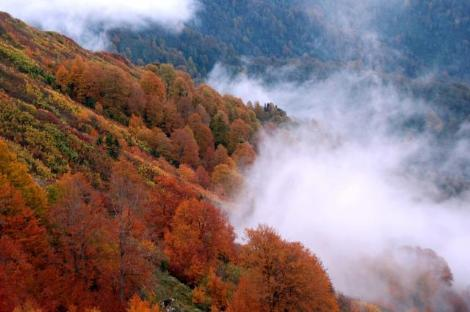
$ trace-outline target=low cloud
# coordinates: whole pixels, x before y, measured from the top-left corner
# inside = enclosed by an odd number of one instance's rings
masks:
[[[463,167],[451,166],[467,158],[469,141],[463,134],[470,128],[465,123],[452,144],[444,147],[435,144],[431,122],[428,130],[417,132],[404,126],[405,122],[418,116],[424,118],[430,112],[429,104],[401,92],[392,84],[386,83],[373,71],[354,72],[341,71],[323,80],[313,80],[302,84],[286,83],[267,85],[260,80],[243,76],[230,78],[219,65],[211,75],[210,83],[223,92],[233,93],[247,100],[273,101],[295,118],[297,125],[281,129],[273,134],[265,134],[260,142],[258,159],[246,176],[246,188],[239,194],[234,207],[230,206],[232,220],[240,231],[261,223],[273,226],[286,238],[303,242],[322,259],[338,290],[349,295],[376,302],[394,302],[386,290],[387,284],[380,270],[370,269],[380,263],[379,267],[385,267],[384,254],[405,246],[418,246],[433,249],[449,263],[458,289],[467,288],[470,275],[468,244],[470,237],[468,202],[470,198],[468,193],[445,197],[434,179],[422,178],[438,174],[458,176]],[[391,270],[407,274],[416,264],[409,260],[397,264],[404,266]],[[446,158],[434,162],[432,155],[441,154],[442,149],[447,149]]]
[[[179,31],[185,22],[192,18],[198,6],[197,0],[176,0],[172,1],[160,0],[80,0],[73,1],[52,0],[1,0],[0,5],[0,10],[5,11],[42,29],[55,31],[63,33],[73,38],[86,47],[93,49],[104,49],[107,42],[105,32],[109,29],[122,26],[137,29],[155,23],[172,30]]]

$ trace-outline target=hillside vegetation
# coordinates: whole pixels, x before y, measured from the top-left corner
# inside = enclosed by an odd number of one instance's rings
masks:
[[[110,48],[137,63],[161,62],[173,64],[188,71],[193,77],[204,78],[213,68],[216,63],[221,63],[235,72],[244,70],[264,78],[282,66],[295,67],[295,71],[288,73],[288,80],[303,80],[329,73],[332,69],[343,68],[347,63],[356,64],[368,63],[369,54],[378,52],[386,59],[386,71],[397,72],[413,77],[428,73],[431,68],[435,71],[468,81],[470,69],[466,60],[470,47],[468,30],[470,6],[466,1],[433,0],[385,1],[363,1],[359,3],[348,0],[290,0],[245,0],[241,1],[199,0],[199,9],[194,20],[187,23],[180,34],[156,25],[141,30],[115,29],[109,32]],[[370,32],[376,34],[376,44],[380,51],[371,51],[370,43],[364,40]]]
[[[45,311],[228,311],[232,312],[325,311],[438,311],[441,306],[451,307],[455,311],[467,311],[466,296],[452,290],[453,276],[445,260],[429,249],[406,247],[388,253],[377,263],[364,262],[359,269],[375,270],[381,277],[390,300],[371,304],[349,298],[336,292],[320,260],[300,243],[286,241],[271,228],[263,225],[247,230],[243,241],[238,240],[227,216],[230,211],[223,211],[243,184],[243,174],[255,160],[260,131],[271,132],[284,131],[282,124],[290,121],[285,113],[273,104],[244,103],[238,98],[220,94],[207,85],[194,83],[189,74],[166,64],[134,65],[120,55],[88,52],[61,34],[39,31],[0,12],[0,311],[32,312]],[[408,91],[449,102],[448,109],[436,110],[444,123],[437,136],[450,136],[466,118],[467,87],[450,83],[451,88],[435,88],[429,85],[410,86]],[[400,260],[417,259],[417,266],[403,273]],[[417,129],[419,120],[410,125]]]
[[[236,244],[234,229],[218,206],[229,199],[243,182],[241,173],[256,157],[257,132],[263,127],[271,129],[289,118],[273,105],[247,105],[237,98],[221,95],[206,85],[195,85],[189,75],[166,64],[137,67],[121,57],[107,53],[92,53],[83,49],[67,38],[55,33],[41,32],[3,13],[0,17],[0,311],[287,311],[338,311],[339,307],[332,285],[319,259],[300,244],[285,241],[271,228],[264,226],[248,230],[245,244]]]

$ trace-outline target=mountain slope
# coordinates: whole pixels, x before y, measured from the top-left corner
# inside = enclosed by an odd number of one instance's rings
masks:
[[[338,303],[331,283],[320,261],[300,244],[285,241],[272,229],[264,226],[250,230],[246,244],[236,244],[234,231],[225,213],[216,207],[223,201],[227,201],[243,182],[240,172],[252,163],[256,155],[257,131],[264,125],[272,129],[289,118],[273,105],[246,105],[239,99],[219,94],[206,85],[195,85],[188,75],[166,64],[137,67],[118,55],[86,51],[64,36],[39,31],[0,12],[0,311],[178,311],[241,311],[255,303],[260,311],[273,304],[273,298],[283,298],[274,304],[282,310],[294,306],[317,310],[338,311]],[[278,264],[267,273],[263,265],[266,261]],[[262,282],[266,277],[277,281],[270,288]]]
[[[468,80],[469,69],[465,62],[470,48],[468,41],[468,14],[470,9],[467,3],[460,1],[391,1],[387,2],[365,1],[359,3],[348,0],[273,1],[259,0],[233,1],[201,0],[199,10],[193,20],[187,23],[181,33],[172,32],[156,26],[136,31],[123,28],[112,30],[109,35],[112,50],[124,55],[136,63],[167,62],[187,70],[195,78],[205,78],[217,62],[221,63],[235,72],[245,70],[252,74],[263,76],[271,69],[289,65],[296,67],[297,72],[288,79],[306,80],[313,74],[320,76],[333,68],[342,67],[349,63],[366,63],[371,61],[370,54],[379,53],[372,58],[386,58],[386,64],[381,64],[387,71],[402,72],[411,77],[418,76],[431,70],[449,74],[453,77]]]

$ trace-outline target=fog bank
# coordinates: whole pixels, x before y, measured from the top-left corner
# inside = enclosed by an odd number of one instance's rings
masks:
[[[156,23],[160,25],[176,31],[182,28],[183,23],[192,18],[198,6],[196,0],[174,0],[170,1],[160,0],[78,0],[74,1],[52,0],[1,0],[0,5],[0,10],[8,12],[14,16],[45,30],[57,31],[69,36],[87,48],[98,50],[106,48],[107,40],[105,32],[112,28],[125,26],[134,29],[142,28],[152,23]]]
[[[444,196],[434,180],[422,178],[437,172],[445,172],[449,175],[457,175],[460,169],[449,165],[466,158],[470,150],[468,136],[459,136],[451,146],[450,156],[438,162],[422,162],[423,155],[433,155],[438,152],[433,136],[433,121],[429,120],[423,132],[406,126],[406,121],[418,117],[426,118],[431,110],[429,104],[399,92],[391,83],[386,83],[373,71],[352,72],[348,71],[339,72],[324,80],[313,80],[300,85],[287,82],[269,86],[259,80],[242,76],[230,78],[219,65],[208,80],[220,91],[235,94],[247,101],[258,99],[263,102],[274,102],[296,119],[297,124],[263,136],[255,164],[246,174],[246,185],[237,198],[235,207],[229,207],[232,220],[241,233],[245,227],[253,227],[261,223],[273,226],[287,239],[300,241],[308,246],[324,263],[337,289],[349,295],[376,302],[389,302],[386,282],[377,270],[372,270],[370,263],[384,263],[384,255],[404,246],[418,246],[432,249],[447,261],[454,276],[456,288],[463,289],[470,284],[470,255],[468,244],[470,240],[469,194],[465,192],[455,196]],[[417,264],[409,256],[406,261],[398,261],[404,274],[408,274]],[[468,128],[464,123],[461,132]]]

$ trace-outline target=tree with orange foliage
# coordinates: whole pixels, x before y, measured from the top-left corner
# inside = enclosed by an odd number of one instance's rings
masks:
[[[106,115],[113,119],[127,125],[127,119],[126,115],[130,115],[131,112],[129,99],[132,91],[132,78],[129,73],[126,72],[120,68],[115,66],[108,65],[101,68],[102,74],[98,76],[102,79],[98,82],[101,96],[98,100],[102,103]],[[87,78],[92,80],[96,78],[91,77]]]
[[[193,87],[191,77],[187,74],[181,71],[177,71],[176,73],[176,77],[172,83],[169,89],[169,95],[174,98],[178,98],[191,97],[193,92]]]
[[[252,146],[248,142],[244,142],[244,143],[239,144],[236,149],[232,156],[233,159],[237,165],[238,168],[242,169],[253,164],[255,160],[256,156],[256,153]]]
[[[14,312],[43,312],[43,310],[42,309],[37,307],[36,305],[29,301],[26,302],[21,304],[15,307],[13,311]],[[84,311],[87,312],[93,312],[91,311]],[[100,311],[95,311],[98,312]]]
[[[220,164],[214,168],[211,178],[212,187],[218,194],[222,196],[229,197],[233,195],[241,186],[243,181],[242,177],[235,168],[229,166],[225,164]]]
[[[118,255],[117,260],[118,273],[115,277],[113,283],[122,304],[133,294],[141,288],[150,286],[153,281],[153,258],[155,250],[154,246],[149,240],[145,226],[144,218],[147,214],[147,210],[149,205],[149,191],[147,186],[137,172],[133,165],[128,162],[122,160],[114,165],[110,184],[109,195],[111,204],[110,206],[112,214],[114,218],[117,241]]]
[[[147,104],[147,97],[141,87],[139,83],[132,79],[129,79],[129,95],[127,100],[126,115],[135,114],[143,115],[145,109]]]
[[[132,114],[129,120],[129,122],[128,127],[130,132],[134,135],[136,135],[140,129],[146,128],[145,127],[145,125],[141,117],[138,116],[134,114]]]
[[[206,311],[209,306],[211,311],[227,311],[229,291],[230,286],[228,282],[224,282],[220,276],[218,276],[215,269],[211,268],[207,276],[202,283],[192,290],[192,302],[197,305],[204,308]]]
[[[228,148],[231,154],[232,154],[240,143],[247,142],[250,138],[251,129],[250,129],[249,125],[242,120],[241,119],[237,119],[232,122],[230,126],[230,130],[228,136]]]
[[[70,75],[69,71],[68,70],[64,65],[65,64],[61,64],[57,67],[56,71],[55,76],[57,84],[59,85],[62,92],[64,92],[69,93]]]
[[[55,203],[48,212],[49,219],[54,227],[54,232],[63,262],[62,274],[67,282],[64,289],[67,293],[65,300],[68,306],[72,305],[78,308],[83,308],[97,305],[104,309],[112,309],[117,307],[108,305],[114,301],[110,286],[113,274],[117,274],[113,268],[112,259],[116,257],[116,253],[112,251],[116,243],[112,234],[111,223],[106,214],[102,196],[96,192],[82,174],[71,175],[67,174],[60,179],[55,188],[57,199]]]
[[[80,82],[84,80],[83,78],[85,65],[82,57],[78,56],[71,61],[66,63],[65,66],[70,67],[69,73],[69,77],[68,82],[66,79],[67,84],[61,86],[67,90],[68,90],[69,94],[72,98],[77,98],[78,90]]]
[[[197,183],[197,179],[196,174],[192,168],[187,165],[183,164],[178,167],[177,172],[180,178],[185,181],[191,183]]]
[[[166,89],[163,82],[156,74],[149,70],[145,70],[142,75],[140,79],[140,84],[143,90],[146,95],[159,101],[164,101],[166,93]]]
[[[196,177],[199,184],[205,188],[207,188],[210,184],[210,177],[206,170],[202,166],[198,166],[197,170],[196,171]]]
[[[209,126],[210,122],[210,116],[206,110],[203,105],[199,104],[196,107],[195,112],[200,116],[201,120],[202,123],[208,126]]]
[[[225,164],[231,168],[235,167],[235,164],[233,160],[228,154],[227,150],[223,145],[219,144],[216,149],[213,158],[211,166],[214,167],[218,165]]]
[[[147,101],[143,113],[143,117],[147,126],[151,128],[156,127],[162,128],[166,133],[170,133],[174,126],[181,121],[179,117],[176,113],[176,108],[171,111],[167,108],[169,107],[165,102],[161,101],[157,98],[153,97],[147,97]]]
[[[148,302],[143,300],[138,296],[137,295],[133,295],[128,304],[127,312],[159,312],[160,310],[157,304],[153,305],[152,305]]]
[[[249,275],[245,273],[245,275],[241,277],[239,281],[238,286],[230,302],[228,309],[229,312],[248,312],[255,311],[259,312],[270,311],[269,309],[261,307],[263,303],[260,297],[260,291],[255,283],[251,280]]]
[[[163,175],[155,178],[155,187],[151,193],[153,195],[149,207],[148,214],[146,218],[148,222],[147,226],[151,236],[152,240],[156,242],[164,238],[164,234],[170,230],[172,220],[179,204],[183,201],[196,197],[194,190],[172,177]]]
[[[41,227],[33,213],[26,205],[19,190],[12,185],[5,176],[0,174],[0,311],[11,311],[16,307],[28,301],[35,303],[49,310],[57,308],[61,282],[57,270],[50,264],[55,263],[53,254],[48,242],[45,229]]]
[[[82,71],[79,76],[75,78],[73,82],[75,94],[75,99],[85,105],[91,108],[95,108],[96,103],[101,99],[101,84],[104,78],[104,72],[102,66],[99,65],[92,62],[82,62],[81,69]]]
[[[176,102],[176,107],[178,112],[183,119],[183,120],[187,121],[191,114],[193,114],[195,110],[195,108],[191,99],[192,98],[186,97],[182,97],[184,98],[177,99]]]
[[[155,74],[151,71],[147,70],[143,72],[143,73],[140,79],[140,84],[146,96],[146,104],[144,109],[144,113],[145,119],[149,127],[158,126],[162,124],[164,111],[164,105],[166,94],[166,88],[162,80]]]
[[[151,126],[156,126],[160,128],[165,134],[169,135],[176,129],[184,127],[184,121],[181,117],[172,101],[164,103],[162,107],[155,110],[154,123],[150,123]]]
[[[226,311],[228,304],[228,290],[229,290],[228,286],[216,273],[212,268],[208,275],[208,280],[207,285],[208,293],[211,299],[211,311]]]
[[[169,161],[175,160],[175,155],[174,147],[171,140],[167,136],[160,128],[156,128],[150,129],[144,127],[137,130],[137,137],[141,140],[148,144],[148,145],[152,150],[152,154],[158,157],[162,157]]]
[[[232,257],[234,252],[234,234],[233,229],[219,210],[207,202],[203,202],[195,199],[191,199],[182,202],[178,207],[172,222],[172,226],[170,232],[165,235],[165,253],[169,259],[170,263],[170,271],[178,277],[193,285],[208,273],[210,267],[213,267],[221,257],[228,259]]]
[[[230,306],[230,311],[236,312],[255,311],[263,312],[300,311],[339,311],[338,306],[331,283],[319,260],[299,243],[292,243],[282,240],[273,229],[265,226],[261,226],[256,229],[247,230],[248,243],[241,248],[241,264],[245,271]]]
[[[171,139],[175,148],[175,155],[178,160],[182,163],[188,164],[194,168],[196,168],[199,163],[199,148],[194,138],[192,130],[187,126],[183,128],[175,130],[171,135]]]
[[[200,154],[200,158],[204,160],[207,163],[205,152],[209,149],[214,147],[214,139],[212,133],[210,129],[207,125],[203,124],[201,118],[197,113],[193,113],[188,120],[188,125],[192,130],[196,141],[199,147]]]

